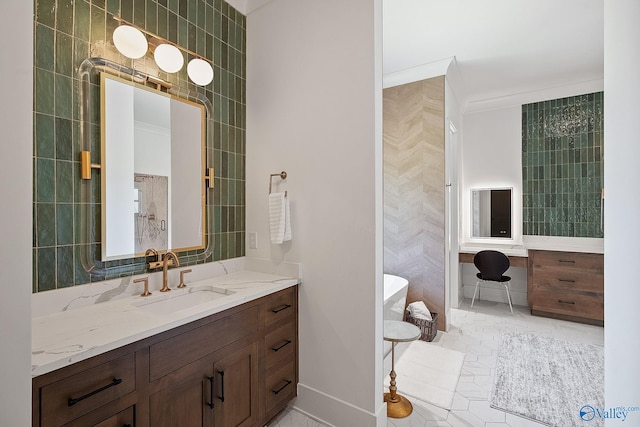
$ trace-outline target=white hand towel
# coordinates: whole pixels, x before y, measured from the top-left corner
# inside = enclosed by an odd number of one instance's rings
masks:
[[[289,214],[289,206],[288,199],[285,195],[285,193],[271,193],[269,196],[269,209],[270,231],[271,243],[276,244],[281,244],[285,241],[291,240],[291,232]]]
[[[289,200],[287,195],[285,192],[285,231],[283,239],[283,241],[290,241],[292,238],[290,219],[290,209]]]
[[[417,301],[409,304],[408,307],[409,311],[412,317],[420,319],[432,320],[432,316],[430,312],[426,306],[423,301]]]

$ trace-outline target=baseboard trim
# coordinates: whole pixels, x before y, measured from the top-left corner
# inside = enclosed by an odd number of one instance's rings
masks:
[[[347,402],[303,384],[298,383],[298,394],[293,404],[293,408],[309,417],[329,426],[334,427],[348,426],[371,427],[375,427],[386,426],[386,405],[383,401],[377,409],[375,414]]]

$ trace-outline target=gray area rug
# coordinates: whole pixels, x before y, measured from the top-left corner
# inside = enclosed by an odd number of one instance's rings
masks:
[[[602,418],[595,417],[587,422],[581,417],[590,418],[586,413],[590,408],[604,408],[604,349],[600,346],[573,343],[531,334],[519,334],[511,333],[502,335],[502,343],[498,352],[495,378],[490,400],[491,407],[533,420],[551,426],[565,427],[590,425],[589,427],[604,426]]]

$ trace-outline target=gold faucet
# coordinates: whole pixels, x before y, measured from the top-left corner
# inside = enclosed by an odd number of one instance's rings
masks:
[[[170,264],[172,258],[175,262],[175,267],[179,267],[180,265],[178,257],[174,252],[169,251],[164,254],[162,262],[163,270],[163,285],[160,292],[166,292],[172,290],[168,286],[168,280],[167,282],[168,272],[168,268]]]

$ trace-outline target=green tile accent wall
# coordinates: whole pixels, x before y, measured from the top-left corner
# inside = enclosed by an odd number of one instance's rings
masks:
[[[601,190],[603,186],[603,92],[522,105],[522,160],[523,182],[523,231],[525,235],[546,236],[584,237],[602,238],[604,233],[601,227]]]
[[[80,222],[81,212],[79,153],[81,149],[79,115],[78,67],[88,57],[103,57],[199,92],[207,97],[213,105],[213,116],[207,123],[213,127],[213,139],[207,142],[207,164],[215,168],[215,188],[208,208],[213,211],[213,220],[207,231],[213,242],[213,253],[207,260],[196,260],[195,251],[180,253],[181,265],[188,265],[243,256],[245,252],[245,205],[246,17],[221,0],[35,0],[34,39],[34,176],[33,291],[37,292],[145,272],[145,264],[142,258],[107,262],[106,267],[113,267],[107,275],[89,275],[81,265],[80,256],[83,244]],[[118,16],[214,61],[214,81],[205,88],[196,87],[188,81],[185,68],[177,74],[169,75],[158,70],[150,53],[135,61],[122,57],[113,46],[111,35],[117,24],[113,16]],[[99,172],[93,172],[93,200],[100,200]],[[98,234],[91,240],[89,250],[99,254],[101,238]],[[136,264],[135,272],[119,270],[118,265]],[[93,150],[92,156],[99,155],[99,150]]]

